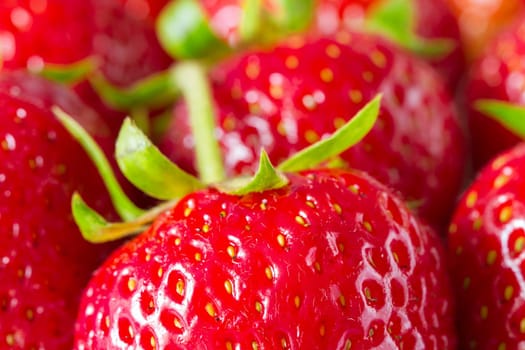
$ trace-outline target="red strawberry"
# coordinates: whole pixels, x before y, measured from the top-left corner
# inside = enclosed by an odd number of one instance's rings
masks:
[[[72,93],[59,86],[35,77],[4,73],[0,77],[0,265],[0,349],[71,349],[74,323],[80,295],[92,272],[108,254],[113,245],[92,245],[83,240],[71,216],[70,201],[73,191],[81,191],[89,203],[111,217],[115,216],[99,175],[80,146],[63,128],[47,107],[52,104],[74,113],[80,122],[102,142],[108,135],[108,127]]]
[[[413,217],[402,203],[383,186],[365,174],[335,170],[286,175],[291,183],[282,188],[243,195],[229,195],[212,188],[188,195],[159,217],[148,230],[116,251],[95,274],[84,294],[77,324],[75,349],[106,350],[128,348],[161,349],[348,349],[388,348],[393,349],[454,349],[453,316],[441,246],[437,236]]]
[[[485,167],[465,192],[455,212],[449,231],[449,255],[455,290],[457,297],[459,333],[461,340],[462,349],[521,349],[525,341],[525,291],[523,263],[524,259],[525,225],[523,218],[525,214],[525,196],[523,190],[525,183],[523,176],[525,169],[525,144],[521,144],[497,156]]]
[[[468,114],[472,143],[474,169],[479,169],[493,157],[500,152],[518,143],[520,138],[483,113],[476,109],[475,104],[479,99],[491,99],[504,101],[523,106],[525,102],[523,95],[525,88],[523,81],[525,72],[525,66],[521,63],[525,56],[525,41],[522,34],[525,29],[525,17],[522,16],[519,22],[496,37],[487,48],[485,52],[472,65],[466,86],[465,103]]]
[[[270,51],[245,54],[214,69],[212,73],[213,89],[219,128],[218,132],[226,166],[230,174],[254,172],[260,148],[265,147],[274,164],[332,132],[380,91],[384,96],[378,124],[363,142],[342,155],[342,159],[350,166],[365,170],[403,194],[408,201],[415,201],[422,216],[437,226],[444,226],[462,182],[465,159],[465,139],[451,98],[441,79],[423,62],[396,49],[378,37],[355,33],[342,33],[336,39],[328,38],[313,39],[308,41],[293,40]],[[161,144],[161,149],[185,169],[193,169],[193,140],[189,130],[184,104],[176,108],[170,129]]]
[[[446,0],[318,0],[317,16],[315,29],[326,35],[334,33],[342,28],[358,30],[363,28],[365,19],[371,16],[377,11],[379,7],[392,6],[394,2],[398,4],[410,3],[406,6],[411,6],[413,12],[407,15],[414,17],[409,19],[413,23],[396,23],[392,21],[402,21],[398,13],[396,18],[388,18],[389,26],[396,26],[395,30],[398,30],[399,26],[408,26],[413,25],[413,34],[418,36],[421,40],[449,40],[452,45],[450,51],[443,54],[425,56],[422,52],[415,51],[426,59],[433,67],[437,69],[444,78],[450,88],[454,88],[463,74],[465,66],[462,41],[457,21],[447,4]],[[394,38],[398,43],[411,49],[406,37]],[[391,37],[393,29],[381,33]]]
[[[96,0],[80,1],[60,0],[35,2],[30,0],[20,1],[0,1],[0,52],[5,69],[27,68],[31,71],[38,72],[55,64],[71,64],[92,56],[99,62],[101,71],[109,82],[118,86],[126,86],[150,74],[168,67],[173,62],[161,48],[155,36],[154,24],[149,20],[136,18],[129,14],[123,6],[115,0]],[[116,131],[125,115],[120,113],[112,113],[98,98],[87,83],[76,88],[84,101],[98,110],[102,116],[111,115],[108,121]]]

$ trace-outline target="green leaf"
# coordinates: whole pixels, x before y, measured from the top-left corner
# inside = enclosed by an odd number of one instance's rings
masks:
[[[107,158],[96,142],[78,122],[58,107],[54,106],[52,110],[55,115],[72,136],[78,141],[89,156],[98,170],[101,177],[109,193],[113,204],[120,217],[125,220],[131,220],[141,215],[145,212],[136,206],[127,196],[120,185]]]
[[[453,40],[445,38],[433,39],[428,39],[417,35],[416,30],[414,4],[414,0],[384,0],[377,3],[370,11],[365,20],[365,26],[366,30],[385,36],[397,44],[411,51],[420,56],[431,58],[442,57],[450,52],[456,45]]]
[[[174,84],[172,83],[170,70],[160,72],[156,73],[136,82],[132,85],[124,88],[115,86],[108,81],[102,74],[96,74],[90,77],[89,81],[93,88],[102,98],[104,102],[114,109],[122,111],[129,111],[139,108],[143,109],[162,108],[170,105],[177,99],[179,92]]]
[[[257,39],[263,26],[264,18],[263,20],[264,13],[262,5],[262,0],[245,0],[242,4],[242,12],[241,21],[239,27],[239,31],[240,41],[243,43],[251,43],[258,40]]]
[[[313,22],[316,6],[316,1],[312,0],[279,0],[277,3],[281,10],[281,15],[277,18],[281,31],[285,31],[289,33],[294,32],[300,32],[310,27]]]
[[[197,0],[172,0],[163,9],[159,15],[156,23],[157,35],[162,46],[174,59],[188,59],[201,58],[212,55],[219,56],[229,51],[228,46],[217,37],[208,23],[208,19],[202,8]]]
[[[87,79],[89,75],[96,71],[98,67],[97,60],[93,57],[90,57],[71,64],[57,64],[45,63],[44,67],[41,70],[33,72],[55,82],[66,84],[73,84],[83,80]]]
[[[126,222],[112,223],[108,222],[105,218],[88,206],[78,193],[74,193],[71,202],[71,206],[74,219],[84,239],[92,243],[103,243],[118,240],[142,232],[147,229],[153,220],[164,211],[175,204],[173,202],[168,202],[151,209],[143,215],[133,220]]]
[[[490,99],[481,99],[474,102],[474,107],[481,112],[492,118],[513,133],[523,139],[525,139],[525,106],[513,104],[509,102]]]
[[[340,154],[362,140],[375,124],[379,113],[381,95],[378,95],[366,105],[351,119],[342,127],[335,132],[328,138],[322,140],[300,151],[281,163],[278,167],[279,171],[294,172],[309,169],[327,160]]]
[[[198,179],[185,172],[173,163],[159,151],[159,150],[129,118],[124,121],[117,139],[116,148],[116,157],[118,165],[128,180],[138,188],[152,197],[165,200],[179,198],[198,189],[205,187]]]
[[[237,195],[244,195],[249,193],[262,192],[268,190],[281,188],[287,185],[289,182],[285,175],[275,169],[271,163],[265,150],[262,150],[261,153],[259,167],[255,175],[251,178],[237,178],[215,185],[219,190],[226,193]]]
[[[216,183],[225,180],[225,171],[219,144],[215,134],[216,126],[216,120],[213,96],[210,87],[205,69],[198,62],[187,61],[179,63],[173,73],[173,79],[179,88],[188,108],[190,124],[195,145],[196,161],[200,179],[205,183]]]

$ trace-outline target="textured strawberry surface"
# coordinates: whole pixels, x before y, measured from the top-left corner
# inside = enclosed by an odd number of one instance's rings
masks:
[[[156,220],[150,229],[116,251],[95,274],[84,294],[76,329],[76,349],[160,348],[165,349],[336,349],[397,348],[454,349],[453,310],[441,243],[433,231],[419,224],[403,204],[384,187],[366,175],[354,172],[332,171],[315,171],[300,175],[289,175],[291,183],[286,188],[241,196],[227,195],[211,189],[190,194]]]
[[[500,152],[517,144],[520,139],[491,118],[476,110],[473,105],[476,100],[484,98],[494,99],[511,102],[515,104],[525,105],[523,94],[525,90],[524,80],[525,68],[522,62],[525,56],[525,41],[522,34],[525,29],[525,17],[522,16],[514,26],[499,34],[490,44],[483,53],[471,67],[466,87],[465,100],[469,121],[469,129],[471,134],[473,161],[475,168],[479,169]]]
[[[0,281],[0,348],[11,349],[71,349],[73,328],[80,295],[92,272],[109,252],[110,245],[92,246],[81,237],[71,215],[70,202],[73,191],[79,190],[91,204],[110,217],[115,217],[99,176],[78,143],[70,137],[49,110],[31,102],[29,97],[19,98],[20,90],[14,88],[0,93]],[[74,100],[70,105],[64,97],[61,102],[64,110],[76,105]]]
[[[275,164],[336,130],[379,92],[383,93],[382,105],[377,125],[363,141],[342,154],[341,158],[350,166],[365,170],[403,194],[408,201],[414,202],[418,213],[437,226],[444,226],[461,185],[466,157],[465,136],[449,93],[442,81],[433,70],[424,63],[392,47],[377,37],[354,33],[342,33],[336,39],[330,38],[313,39],[304,43],[303,39],[293,40],[270,51],[245,54],[218,67],[212,72],[213,90],[218,118],[218,133],[226,166],[230,173],[252,173],[256,168],[260,148],[264,147]],[[175,110],[171,127],[160,146],[165,153],[186,169],[193,169],[193,141],[190,134],[184,105],[179,104]]]
[[[481,172],[462,197],[449,230],[449,254],[458,307],[458,326],[463,348],[480,349],[520,349],[525,341],[525,301],[523,297],[525,290],[524,270],[525,216],[525,196],[523,192],[525,165],[525,144],[521,144],[492,160]]]

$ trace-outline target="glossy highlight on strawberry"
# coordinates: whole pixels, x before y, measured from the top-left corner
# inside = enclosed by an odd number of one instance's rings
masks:
[[[77,322],[75,349],[113,349],[130,347],[176,349],[220,348],[277,349],[342,349],[379,347],[402,348],[455,349],[453,318],[442,248],[434,232],[419,223],[399,200],[384,187],[363,173],[329,170],[305,172],[300,175],[287,174],[291,184],[280,189],[238,196],[222,193],[212,188],[191,193],[158,218],[148,230],[117,250],[95,274],[85,293]]]

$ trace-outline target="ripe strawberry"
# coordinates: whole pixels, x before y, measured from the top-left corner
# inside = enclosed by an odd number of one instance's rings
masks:
[[[293,40],[270,51],[246,53],[217,67],[211,73],[218,125],[218,133],[228,174],[252,173],[256,168],[260,148],[264,146],[274,163],[278,163],[290,155],[332,132],[380,91],[384,96],[378,124],[362,143],[340,156],[349,166],[365,170],[403,194],[407,200],[417,202],[418,212],[436,226],[444,226],[461,185],[465,158],[465,139],[451,98],[441,79],[425,63],[396,49],[378,37],[364,34],[353,33],[332,38]],[[193,144],[184,105],[180,104],[176,107],[170,129],[159,143],[162,150],[179,165],[190,170],[194,167]]]
[[[70,214],[70,197],[74,191],[80,191],[91,204],[110,217],[116,217],[99,175],[80,146],[65,130],[48,109],[48,105],[58,105],[74,114],[83,125],[101,142],[107,137],[109,128],[89,109],[83,106],[76,96],[64,88],[33,76],[3,72],[0,78],[0,276],[0,349],[72,349],[73,324],[77,311],[80,294],[92,272],[108,254],[113,245],[92,245],[83,240]]]
[[[523,94],[525,87],[522,76],[525,72],[525,67],[520,63],[525,57],[525,41],[521,33],[525,30],[525,17],[523,16],[515,25],[498,35],[491,43],[483,54],[472,64],[466,87],[464,104],[468,114],[472,145],[474,169],[479,169],[498,153],[518,143],[521,139],[475,107],[475,103],[481,99],[491,99],[509,102],[513,104],[524,105]]]
[[[522,143],[496,157],[483,169],[465,192],[455,212],[449,231],[449,255],[458,308],[458,325],[462,349],[522,349],[525,339],[525,293],[523,264],[525,235],[524,215],[525,197],[523,193],[525,164],[525,144]]]
[[[413,26],[414,34],[423,40],[448,39],[452,45],[449,51],[443,54],[425,55],[421,52],[416,52],[426,59],[433,67],[437,69],[444,78],[450,88],[455,88],[464,71],[465,64],[462,41],[457,21],[447,4],[446,0],[322,0],[318,0],[315,29],[326,35],[330,35],[343,28],[356,30],[362,30],[365,25],[366,18],[374,15],[378,8],[384,6],[392,6],[393,3],[402,4],[406,2],[412,7],[412,12],[408,14],[413,23],[394,23],[393,20],[402,21],[398,14],[398,19],[388,18],[389,26],[396,26],[396,30],[401,26]],[[408,37],[394,38],[403,46],[413,49],[407,41]],[[392,29],[381,33],[391,37]]]
[[[167,349],[364,349],[372,348],[407,349],[454,349],[453,314],[440,242],[434,232],[419,223],[401,202],[384,187],[364,173],[335,170],[321,170],[287,175],[290,183],[283,188],[241,195],[226,194],[213,188],[198,191],[187,196],[159,217],[147,231],[118,249],[95,274],[84,294],[76,328],[75,349],[109,350],[126,348]]]
[[[167,67],[173,62],[162,49],[157,41],[152,21],[133,17],[117,0],[91,0],[78,2],[66,0],[42,1],[21,0],[21,1],[0,1],[0,52],[4,69],[26,68],[34,72],[39,72],[55,65],[68,65],[90,57],[94,57],[107,80],[116,86],[127,86],[144,77]],[[98,97],[86,82],[75,88],[85,102],[99,111],[101,115],[111,115],[107,120],[115,130],[119,128],[125,114],[112,112]]]

